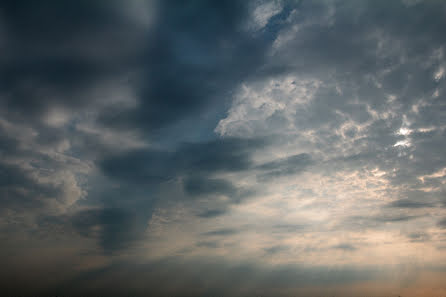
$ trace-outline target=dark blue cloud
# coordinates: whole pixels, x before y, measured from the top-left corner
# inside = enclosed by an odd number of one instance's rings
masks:
[[[227,212],[227,209],[223,208],[224,209],[209,209],[198,213],[197,216],[203,218],[212,218],[223,215],[224,214]]]
[[[193,177],[187,178],[184,182],[184,188],[187,193],[192,196],[199,196],[211,194],[220,194],[230,196],[236,195],[237,191],[235,187],[229,182],[225,180],[219,179],[210,179],[202,178]]]
[[[11,209],[16,211],[23,209],[30,210],[42,208],[48,200],[60,197],[62,194],[61,188],[55,185],[38,183],[40,182],[31,176],[29,171],[23,169],[16,165],[4,164],[0,162],[0,203],[2,206],[3,210]]]
[[[162,150],[157,151],[147,150],[130,151],[119,155],[111,156],[106,157],[101,163],[101,168],[106,175],[119,180],[124,180],[131,183],[157,183],[165,181],[181,175],[212,174],[220,172],[234,172],[246,170],[252,167],[251,153],[268,143],[262,139],[248,139],[226,138],[207,142],[193,143],[186,143],[181,145],[176,149],[168,151]],[[215,190],[222,189],[228,190],[230,186],[226,183],[225,185],[214,181],[214,186]],[[193,185],[188,190],[194,191]],[[209,183],[206,186],[212,187]]]
[[[71,218],[72,223],[75,229],[81,234],[88,237],[98,239],[101,246],[106,252],[113,252],[125,248],[127,248],[137,240],[141,238],[146,226],[146,221],[137,221],[142,219],[142,217],[134,212],[121,208],[105,208],[105,209],[81,211]]]

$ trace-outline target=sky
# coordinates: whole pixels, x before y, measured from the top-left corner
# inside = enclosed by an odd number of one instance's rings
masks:
[[[321,296],[411,296],[432,297],[446,294],[446,2],[431,0],[302,0],[192,1],[111,0],[43,1],[7,0],[0,3],[0,290],[3,296],[238,296]]]

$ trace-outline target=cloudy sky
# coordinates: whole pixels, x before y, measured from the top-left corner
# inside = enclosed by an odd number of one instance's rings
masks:
[[[0,4],[0,288],[5,296],[188,296],[441,296],[446,295],[446,3],[442,1],[395,0],[387,1],[330,0],[176,1],[114,0],[108,1],[8,0]]]

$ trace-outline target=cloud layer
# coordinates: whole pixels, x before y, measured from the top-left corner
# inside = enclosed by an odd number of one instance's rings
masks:
[[[444,288],[446,235],[446,178],[445,23],[446,5],[440,1],[289,1],[285,0],[221,1],[78,1],[70,3],[50,0],[33,3],[26,1],[5,1],[0,7],[0,217],[0,258],[4,262],[1,285],[9,295],[129,295],[190,296],[219,294],[225,296],[270,296],[371,295],[437,296],[446,292]]]

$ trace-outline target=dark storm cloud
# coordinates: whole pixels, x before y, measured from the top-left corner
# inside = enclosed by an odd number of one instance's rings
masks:
[[[8,156],[16,154],[16,150],[18,150],[19,143],[18,140],[13,137],[7,133],[3,127],[0,127],[0,135],[1,139],[0,146],[0,154],[3,156]]]
[[[116,155],[117,148],[107,146],[77,128],[78,119],[72,120],[63,127],[48,127],[45,121],[46,114],[55,107],[72,113],[90,111],[99,119],[100,125],[112,131],[142,131],[143,138],[163,138],[156,130],[201,112],[210,107],[228,105],[232,88],[259,66],[271,41],[256,37],[243,28],[250,12],[247,2],[233,1],[210,3],[199,1],[187,3],[177,1],[153,3],[149,1],[140,1],[141,9],[154,10],[145,12],[156,16],[147,23],[140,20],[127,1],[78,1],[70,4],[49,0],[37,3],[22,1],[6,1],[0,7],[0,21],[3,26],[1,38],[4,54],[0,60],[2,81],[0,85],[0,105],[9,111],[4,116],[10,123],[25,122],[38,131],[35,141],[40,145],[51,147],[68,138],[72,146],[70,153],[86,158],[106,157],[99,164],[105,175],[119,182],[120,187],[109,191],[110,183],[102,182],[89,191],[89,201],[93,206],[99,202],[103,209],[80,212],[73,217],[75,227],[84,236],[97,238],[104,250],[116,250],[135,240],[146,225],[154,204],[153,196],[159,184],[185,175],[185,190],[192,197],[215,194],[229,195],[236,203],[245,194],[225,180],[201,178],[203,174],[246,170],[251,167],[250,154],[257,147],[262,146],[262,141],[229,139],[183,144],[178,149],[168,148],[156,150],[132,150]],[[1,181],[7,183],[3,189],[2,204],[7,207],[38,203],[42,195],[60,196],[60,192],[48,193],[52,189],[32,181],[20,168],[4,167]],[[138,103],[137,109],[124,110],[112,103],[98,109],[94,103],[110,95],[110,89],[98,87],[117,80],[124,80],[124,84],[132,89]],[[2,138],[2,153],[7,157],[17,153],[23,145],[16,139],[5,134]],[[36,171],[42,166],[55,168],[54,156],[41,156]],[[222,206],[199,213],[200,217],[213,217],[227,210]],[[17,158],[26,158],[39,153],[33,148],[21,153]],[[18,188],[26,189],[29,199],[22,198]],[[211,132],[217,119],[211,118]],[[181,129],[171,133],[185,135]],[[138,190],[131,185],[140,185]]]
[[[98,117],[104,126],[137,129],[151,133],[150,137],[161,136],[153,131],[171,125],[180,120],[204,112],[206,108],[224,107],[229,101],[232,89],[261,65],[267,50],[272,41],[256,37],[242,28],[249,16],[248,2],[226,1],[213,4],[200,1],[185,3],[178,1],[138,1],[147,4],[140,9],[148,9],[145,13],[155,15],[148,26],[128,11],[132,4],[124,1],[77,1],[72,4],[49,0],[37,3],[30,3],[26,1],[6,1],[1,8],[2,23],[5,29],[5,54],[0,61],[3,80],[0,86],[2,105],[17,113],[16,117],[39,118],[51,107],[61,107],[73,110],[87,108],[96,100],[89,92],[100,84],[116,78],[127,79],[140,104],[137,109],[125,111],[118,106],[111,105],[99,112]],[[96,95],[107,96],[101,89]]]
[[[259,139],[246,139],[226,138],[207,142],[195,143],[188,143],[181,145],[177,150],[171,151],[159,151],[147,150],[131,151],[115,156],[110,156],[102,161],[101,167],[105,174],[113,178],[120,180],[124,180],[131,183],[155,183],[165,181],[181,175],[192,175],[200,173],[207,174],[212,174],[220,172],[234,172],[246,170],[252,167],[252,163],[250,154],[266,144],[265,140]],[[205,191],[209,192],[212,187],[214,191],[228,191],[231,187],[228,182],[217,181],[213,180],[213,185],[207,184],[201,186],[208,187],[200,190],[197,184],[193,185],[189,190],[201,192]]]
[[[163,21],[154,25],[152,39],[148,41],[145,56],[141,61],[144,66],[142,72],[145,80],[141,82],[140,96],[141,104],[140,108],[124,113],[118,109],[104,114],[101,118],[105,124],[126,127],[130,125],[150,131],[171,125],[177,121],[204,112],[206,107],[224,106],[232,89],[242,80],[247,78],[261,65],[270,42],[256,37],[241,28],[248,16],[247,1],[226,1],[215,3],[209,3],[201,1],[188,2],[174,1],[161,1],[159,5],[158,18]]]
[[[161,151],[150,151],[143,150],[139,151],[131,152],[114,157],[110,157],[102,161],[101,167],[105,174],[116,179],[138,184],[139,183],[159,183],[171,179],[174,173],[171,167],[173,167],[172,153]]]
[[[153,6],[158,19],[148,29],[123,12],[127,3],[119,1],[105,3],[98,1],[82,1],[67,4],[54,1],[38,3],[7,2],[2,9],[2,22],[6,24],[7,59],[1,59],[3,76],[8,79],[1,84],[2,103],[12,111],[13,119],[31,118],[42,133],[38,141],[48,142],[53,135],[70,135],[72,131],[51,130],[40,122],[45,113],[53,107],[75,110],[88,109],[97,99],[89,91],[98,85],[116,78],[127,77],[131,73],[128,85],[134,89],[139,105],[137,109],[123,110],[118,106],[110,105],[96,112],[101,124],[112,129],[138,129],[151,138],[159,136],[151,132],[203,111],[219,102],[227,104],[231,89],[260,65],[269,41],[257,38],[242,28],[248,16],[248,5],[237,0],[211,4],[199,1],[190,3],[174,2],[160,2]],[[119,190],[93,189],[89,192],[90,201],[98,196],[105,209],[77,213],[74,219],[76,229],[86,237],[96,236],[105,250],[115,250],[134,240],[150,214],[154,202],[152,198],[143,199],[142,191],[132,190],[132,184],[146,189],[153,185],[155,189],[148,189],[151,196],[159,184],[185,175],[184,188],[191,197],[216,194],[228,195],[238,202],[243,194],[228,181],[212,179],[199,180],[199,174],[246,170],[252,166],[249,155],[260,142],[230,139],[182,145],[178,150],[173,149],[131,151],[105,158],[99,165],[104,174],[121,183]],[[100,144],[88,135],[78,133],[75,138],[79,154],[88,157],[115,151]],[[225,206],[198,213],[202,217],[212,217],[227,211]],[[119,196],[127,196],[128,202],[119,202]],[[102,150],[92,154],[85,150]],[[137,205],[139,211],[128,212]],[[108,95],[99,90],[99,97]],[[95,225],[99,234],[94,234]]]
[[[7,106],[10,111],[16,111],[28,120],[38,117],[50,107],[59,106],[70,108],[80,108],[89,104],[90,99],[84,91],[109,78],[122,74],[134,67],[134,60],[140,50],[136,38],[140,37],[144,29],[120,12],[119,1],[104,2],[100,1],[87,1],[65,2],[46,0],[38,3],[26,1],[4,1],[0,9],[1,22],[4,28],[4,54],[0,60],[2,80],[0,91],[2,95],[2,105]]]
[[[8,177],[0,177],[8,184],[2,187],[2,208],[26,211],[26,215],[31,217],[43,205],[55,212],[55,201],[58,208],[66,209],[83,195],[77,179],[88,167],[89,159],[76,159],[98,154],[97,147],[81,146],[76,148],[76,143],[85,143],[81,135],[77,134],[73,122],[69,121],[66,126],[50,127],[46,121],[47,113],[56,108],[61,109],[69,116],[90,108],[103,94],[92,94],[92,90],[101,89],[100,85],[109,80],[118,78],[133,69],[141,51],[139,39],[146,30],[140,23],[126,13],[121,1],[88,1],[64,2],[47,0],[39,2],[20,1],[3,1],[0,7],[0,21],[2,29],[0,39],[3,54],[0,60],[0,90],[1,152],[4,158],[12,161],[3,170]],[[98,92],[110,94],[106,89]],[[16,183],[11,183],[11,178],[15,179]]]

